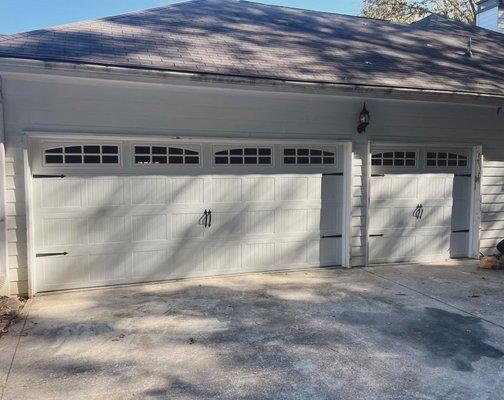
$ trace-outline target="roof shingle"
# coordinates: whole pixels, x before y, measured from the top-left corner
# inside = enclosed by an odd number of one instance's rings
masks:
[[[142,68],[221,74],[263,78],[349,84],[415,88],[497,94],[504,94],[504,35],[458,23],[420,23],[412,26],[350,16],[274,6],[235,0],[197,0],[103,19],[70,24],[11,36],[6,40],[0,40],[0,57],[62,61]],[[471,36],[473,57],[468,57],[465,50]]]

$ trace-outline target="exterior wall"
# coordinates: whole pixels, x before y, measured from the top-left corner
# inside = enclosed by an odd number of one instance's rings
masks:
[[[488,147],[484,153],[482,188],[481,193],[482,193],[480,246],[483,254],[492,254],[497,251],[494,249],[498,242],[504,239],[504,163],[503,158],[504,146],[495,144],[495,147]]]
[[[478,6],[478,13],[476,19],[476,25],[480,27],[504,33],[504,4],[499,0],[486,0],[488,1],[481,2]]]
[[[504,33],[504,6],[501,6],[499,10],[498,27],[498,32]]]
[[[364,99],[317,95],[266,92],[238,89],[202,88],[134,83],[123,83],[85,79],[12,75],[2,73],[5,102],[5,117],[7,164],[7,210],[10,289],[12,294],[27,293],[27,265],[23,149],[25,145],[24,131],[62,132],[71,135],[86,133],[150,135],[279,138],[350,139],[354,141],[351,246],[352,265],[364,265],[366,252],[365,243],[367,154],[368,140],[393,140],[397,141],[482,144],[485,157],[485,171],[483,195],[482,247],[490,253],[504,227],[504,145],[500,142],[504,130],[504,115],[496,113],[496,107],[478,107],[450,104],[365,99],[372,118],[371,124],[364,136],[356,133],[357,118]]]

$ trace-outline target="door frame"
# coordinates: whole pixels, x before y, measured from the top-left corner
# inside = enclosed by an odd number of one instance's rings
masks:
[[[326,138],[295,138],[289,137],[272,139],[257,137],[232,137],[218,136],[214,137],[204,136],[192,136],[134,135],[104,134],[73,132],[58,132],[24,131],[23,136],[23,150],[24,176],[26,199],[25,205],[26,217],[27,262],[28,278],[28,296],[32,297],[38,293],[36,274],[34,210],[33,174],[31,168],[31,141],[39,140],[101,140],[133,141],[137,140],[172,143],[188,142],[201,143],[220,143],[224,141],[230,143],[253,143],[282,144],[337,144],[343,146],[343,158],[342,163],[344,183],[342,204],[342,222],[341,261],[342,267],[350,268],[351,234],[352,190],[352,168],[353,144],[351,140],[338,140]]]
[[[369,258],[370,251],[369,230],[369,224],[370,220],[369,209],[371,205],[370,192],[371,176],[372,172],[371,157],[373,151],[373,147],[411,147],[416,148],[420,147],[427,148],[431,148],[462,149],[468,151],[471,156],[471,175],[470,208],[471,212],[469,222],[468,247],[467,258],[478,258],[480,251],[480,235],[481,213],[481,194],[483,155],[482,150],[482,145],[475,143],[463,143],[455,144],[448,142],[431,142],[427,143],[423,142],[385,141],[372,141],[368,141],[366,185],[366,230],[365,239],[366,243],[365,250],[365,266],[371,266]]]

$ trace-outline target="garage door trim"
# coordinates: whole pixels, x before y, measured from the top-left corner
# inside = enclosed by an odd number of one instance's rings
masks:
[[[342,209],[343,214],[342,239],[341,243],[342,249],[342,266],[349,266],[350,244],[349,236],[350,232],[351,192],[351,142],[339,140],[315,139],[299,139],[293,140],[269,139],[217,138],[187,137],[176,139],[163,137],[139,136],[127,136],[119,140],[117,136],[107,135],[67,135],[48,133],[37,133],[31,132],[26,134],[26,147],[24,152],[25,166],[25,183],[27,191],[27,199],[26,203],[27,213],[28,261],[29,288],[31,296],[39,291],[35,284],[35,246],[33,204],[33,179],[31,168],[31,139],[42,140],[62,140],[72,142],[81,141],[86,142],[90,140],[95,141],[113,141],[131,144],[139,141],[143,143],[155,143],[160,142],[170,144],[183,144],[209,143],[220,144],[224,143],[249,144],[262,144],[286,146],[293,144],[316,144],[341,145],[344,154],[338,162],[344,171]],[[132,161],[128,159],[132,154],[130,150],[127,154],[121,152],[121,164],[127,164]],[[156,170],[156,166],[144,166],[147,174],[151,167]],[[130,166],[135,169],[142,166]],[[110,170],[115,169],[111,165]],[[258,168],[257,173],[260,173]]]

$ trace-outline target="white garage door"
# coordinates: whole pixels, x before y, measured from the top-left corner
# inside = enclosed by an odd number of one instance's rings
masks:
[[[34,181],[35,246],[36,258],[35,282],[37,291],[42,291],[223,274],[283,269],[340,265],[342,256],[343,146],[336,144],[242,144],[238,145],[194,143],[109,142],[105,141],[56,143],[52,141],[35,141],[30,148]]]
[[[380,263],[406,261],[425,261],[467,256],[468,248],[470,209],[470,161],[468,152],[424,149],[374,149],[372,157],[372,172],[370,190],[369,258],[371,263]]]

